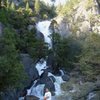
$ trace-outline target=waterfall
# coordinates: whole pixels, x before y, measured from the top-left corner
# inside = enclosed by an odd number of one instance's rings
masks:
[[[42,21],[37,23],[36,26],[37,30],[41,32],[44,36],[44,40],[47,44],[48,42],[48,49],[52,49],[52,42],[50,36],[52,34],[49,29],[49,28],[51,21],[45,20],[47,21]],[[39,100],[43,100],[44,93],[44,89],[45,85],[43,82],[41,85],[41,81],[39,85],[38,82],[42,79],[40,78],[36,80],[35,79],[34,83],[31,88],[27,90],[27,95],[32,95],[37,97],[41,99]],[[61,74],[62,75],[60,76],[56,76],[54,75],[50,72],[48,72],[47,77],[48,78],[49,78],[51,83],[53,83],[55,90],[55,95],[60,95],[62,93],[60,85],[64,82],[62,78],[63,77],[60,77],[65,74],[62,72],[64,71],[60,70]],[[49,68],[46,64],[46,60],[44,60],[43,58],[41,59],[40,60],[35,66],[35,67],[37,70],[40,77],[42,77],[43,74],[46,69]],[[53,80],[54,79],[50,78],[50,76],[54,78],[55,80],[55,82],[53,82]],[[51,99],[54,100],[56,99]],[[49,84],[50,86],[50,83]]]
[[[49,27],[51,23],[51,21],[45,20],[47,21],[38,22],[36,25],[37,30],[41,32],[44,36],[44,40],[47,44],[48,42],[48,47],[51,48],[52,46],[52,42],[50,38],[51,33],[49,29]]]

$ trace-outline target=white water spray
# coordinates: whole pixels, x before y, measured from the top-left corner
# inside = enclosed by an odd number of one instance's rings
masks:
[[[44,35],[45,42],[48,43],[49,46],[47,47],[51,48],[52,47],[52,43],[50,37],[51,33],[49,29],[49,27],[51,23],[51,21],[47,21],[49,20],[45,21],[39,22],[36,24],[36,27],[38,30],[39,31]]]

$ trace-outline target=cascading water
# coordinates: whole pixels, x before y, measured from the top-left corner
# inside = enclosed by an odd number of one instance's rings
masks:
[[[39,22],[36,24],[37,31],[38,30],[44,35],[44,39],[46,43],[48,43],[50,49],[52,46],[52,42],[50,38],[51,33],[49,29],[49,27],[51,23],[51,21],[47,21],[49,20],[45,21]]]
[[[38,22],[36,25],[37,30],[41,32],[44,36],[44,39],[47,44],[48,42],[48,49],[52,49],[52,42],[50,37],[51,33],[49,29],[50,23],[52,22],[48,21],[41,21],[43,22]],[[43,100],[44,90],[45,84],[37,84],[40,79],[40,78],[36,80],[35,79],[34,83],[31,88],[27,90],[27,95],[32,95],[37,97],[41,99],[39,100]],[[61,91],[60,84],[64,82],[65,81],[63,81],[61,76],[56,76],[54,75],[50,72],[48,72],[47,77],[48,78],[52,81],[50,82],[54,84],[55,91],[55,95],[57,95],[61,94]],[[49,67],[46,66],[46,60],[42,59],[40,59],[40,61],[35,65],[37,66],[35,66],[37,70],[40,77],[42,77],[43,74],[45,70],[49,68]],[[60,73],[61,71],[61,75],[64,75],[63,71],[61,69]],[[52,78],[49,77],[54,77],[55,81],[54,83],[52,79]],[[52,98],[52,100],[56,100],[54,99]]]
[[[44,90],[44,89],[47,84],[48,83],[49,85],[53,84],[54,87],[52,87],[56,89],[54,89],[55,91],[55,95],[60,95],[62,93],[60,85],[64,82],[62,78],[63,77],[60,77],[63,76],[64,74],[62,70],[58,71],[62,73],[60,74],[62,75],[60,76],[56,76],[52,74],[52,73],[48,71],[47,74],[47,78],[46,76],[47,80],[47,83],[46,82],[45,76],[44,78],[43,75],[45,73],[45,69],[46,70],[49,68],[46,63],[46,59],[45,61],[43,58],[41,59],[40,60],[36,65],[35,68],[37,69],[39,76],[40,77],[36,80],[34,82],[30,89],[27,89],[27,96],[30,95],[36,96],[37,97],[41,99],[39,100],[43,100]],[[52,49],[52,42],[50,36],[52,34],[49,29],[51,22],[52,21],[48,21],[48,20],[46,21],[38,22],[36,25],[37,30],[41,32],[44,36],[44,40],[48,45],[48,49]],[[55,81],[53,81],[53,79],[49,77],[53,77]],[[55,100],[53,96],[52,99],[53,100]],[[22,99],[20,98],[19,100],[23,100],[23,97]],[[41,81],[41,76],[42,78],[42,84]],[[49,78],[49,83],[48,81]]]

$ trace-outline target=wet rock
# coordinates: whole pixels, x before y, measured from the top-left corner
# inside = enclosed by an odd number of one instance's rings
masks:
[[[38,31],[37,31],[36,35],[37,39],[39,39],[44,40],[44,36],[43,33],[42,33]]]
[[[57,81],[56,80],[53,76],[49,76],[49,77],[52,81],[53,82]]]
[[[71,78],[67,75],[63,75],[62,77],[63,81],[67,81]]]
[[[44,92],[47,87],[51,92],[52,94],[55,90],[55,85],[54,84],[51,80],[47,80],[49,81],[46,81],[44,89]]]

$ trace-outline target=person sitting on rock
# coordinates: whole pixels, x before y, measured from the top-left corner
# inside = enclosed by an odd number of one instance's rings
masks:
[[[51,93],[47,87],[46,90],[44,91],[46,91],[44,96],[44,100],[51,100]]]

